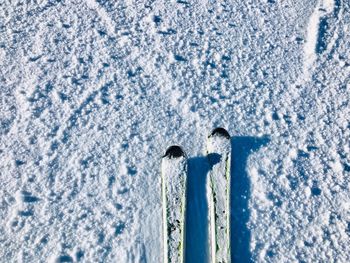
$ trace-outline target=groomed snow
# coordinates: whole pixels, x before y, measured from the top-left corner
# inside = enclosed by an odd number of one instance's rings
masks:
[[[161,157],[169,145],[181,144],[189,157],[187,248],[186,255],[189,262],[202,262],[206,260],[206,229],[205,177],[208,171],[204,157],[206,138],[214,127],[224,126],[232,136],[232,207],[236,212],[232,217],[232,256],[244,262],[250,259],[255,262],[350,262],[350,121],[350,37],[350,2],[343,0],[317,0],[205,1],[172,1],[44,0],[36,1],[6,0],[0,2],[0,262],[162,262],[162,223],[160,171]]]

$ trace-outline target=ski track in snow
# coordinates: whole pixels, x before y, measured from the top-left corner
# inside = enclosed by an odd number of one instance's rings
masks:
[[[233,157],[232,179],[243,186],[232,193],[236,211],[231,227],[232,235],[237,235],[232,247],[232,258],[256,262],[350,262],[350,187],[349,116],[350,44],[349,40],[350,2],[340,0],[300,1],[168,1],[156,2],[87,0],[81,1],[41,0],[37,1],[6,1],[0,4],[0,262],[114,262],[160,262],[162,258],[160,166],[161,155],[170,144],[181,144],[189,156],[189,210],[187,230],[187,258],[205,261],[206,213],[202,178],[208,173],[204,156],[206,137],[213,127],[224,126],[232,136]]]

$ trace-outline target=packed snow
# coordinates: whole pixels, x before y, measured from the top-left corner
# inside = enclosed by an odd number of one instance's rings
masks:
[[[231,255],[236,262],[350,262],[350,82],[350,2],[345,0],[298,0],[198,1],[176,0],[165,1],[59,0],[3,0],[0,6],[0,262],[161,262],[163,258],[162,247],[161,157],[169,145],[180,144],[189,156],[186,252],[187,262],[207,262],[207,209],[205,181],[209,169],[205,153],[207,136],[214,127],[225,127],[232,136]]]

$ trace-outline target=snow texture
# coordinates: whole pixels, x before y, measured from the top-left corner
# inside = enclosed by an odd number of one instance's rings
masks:
[[[231,256],[241,262],[350,262],[350,256],[350,106],[350,2],[345,0],[299,0],[197,1],[175,0],[168,1],[50,0],[3,0],[0,6],[0,260],[6,262],[116,262],[162,262],[161,156],[170,144],[181,144],[189,157],[186,257],[189,262],[206,262],[207,216],[205,181],[209,167],[204,157],[206,138],[213,127],[223,126],[230,132],[232,149]]]

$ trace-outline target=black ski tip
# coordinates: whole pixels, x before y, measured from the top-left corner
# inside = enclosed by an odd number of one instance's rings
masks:
[[[230,139],[230,135],[227,130],[221,127],[217,127],[219,128],[215,128],[212,132],[209,137],[215,136],[216,135],[224,137],[227,139]]]
[[[165,156],[164,154],[163,158],[165,157],[172,158],[176,158],[185,156],[185,154],[181,147],[176,145],[172,145],[174,146],[170,146],[166,151]]]

